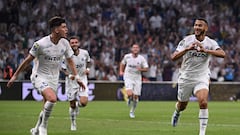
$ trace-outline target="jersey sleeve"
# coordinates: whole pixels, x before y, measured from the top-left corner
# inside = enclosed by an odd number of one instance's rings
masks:
[[[90,55],[89,54],[87,50],[86,52],[87,62],[90,63],[91,61]]]
[[[142,64],[143,68],[148,68],[149,66],[146,59],[143,57],[142,56],[143,62]]]
[[[176,51],[180,51],[184,50],[186,45],[185,46],[186,42],[184,38],[183,40],[180,41],[176,49]]]
[[[40,45],[36,42],[35,42],[29,52],[32,56],[37,57],[39,53],[40,47]]]
[[[126,65],[126,59],[127,55],[124,55],[123,60],[122,58],[121,64]]]
[[[218,44],[215,40],[211,40],[212,45],[212,49],[215,50],[219,49],[220,47]]]
[[[72,57],[72,56],[74,53],[68,41],[66,41],[66,48],[65,55],[64,53],[65,58],[69,58]]]

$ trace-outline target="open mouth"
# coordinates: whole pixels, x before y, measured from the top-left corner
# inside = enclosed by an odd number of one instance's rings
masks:
[[[201,30],[195,30],[196,35],[197,34],[200,34],[201,32]]]

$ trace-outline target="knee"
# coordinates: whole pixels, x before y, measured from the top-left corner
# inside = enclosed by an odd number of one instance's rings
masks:
[[[186,109],[186,105],[183,105],[179,107],[179,111],[182,111]]]
[[[54,91],[50,89],[47,89],[42,92],[42,96],[43,96],[45,101],[48,101],[54,103],[57,101],[57,97]]]
[[[83,100],[80,100],[81,107],[83,107],[87,106],[88,101],[86,97],[85,100],[83,97]]]
[[[48,101],[52,102],[53,103],[57,102],[57,97],[53,95],[51,96],[49,96],[47,100]]]
[[[133,100],[138,101],[138,95],[134,95],[134,96]]]
[[[206,109],[208,105],[208,104],[207,100],[199,100],[199,105],[200,109]]]
[[[128,97],[133,96],[133,93],[131,89],[127,89],[126,92],[128,96]]]
[[[47,100],[53,103],[57,102],[57,99],[53,99],[55,98]]]
[[[177,102],[176,107],[176,109],[177,107],[179,111],[182,111],[186,109],[188,102]]]
[[[76,104],[74,103],[70,103],[70,107],[74,109],[76,108]]]
[[[87,105],[87,103],[81,103],[82,105],[82,107],[86,107]]]

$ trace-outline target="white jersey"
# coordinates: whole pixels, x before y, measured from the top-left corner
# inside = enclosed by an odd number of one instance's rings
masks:
[[[201,76],[208,75],[209,77],[210,73],[209,64],[211,59],[211,55],[204,52],[198,52],[195,50],[188,50],[183,56],[182,64],[180,70],[180,76],[181,78],[197,80]],[[197,41],[195,35],[189,35],[179,42],[179,43],[176,50],[178,51],[182,51],[183,50],[193,43]],[[213,40],[206,36],[203,41],[200,42],[203,46],[206,49],[211,50],[215,50],[219,48],[220,48],[216,41]]]
[[[140,80],[141,82],[142,78],[142,72],[137,69],[138,67],[143,68],[147,68],[149,67],[147,62],[145,58],[141,55],[136,56],[138,57],[133,57],[133,54],[131,53],[127,54],[126,54],[121,62],[121,63],[125,65],[124,76],[124,78],[134,79],[136,80]]]
[[[59,79],[59,73],[60,67],[64,55],[66,58],[70,58],[73,54],[73,52],[68,41],[66,39],[62,38],[61,38],[57,44],[52,43],[52,42],[50,39],[50,35],[48,35],[39,40],[34,43],[30,51],[29,52],[31,55],[35,57],[34,62],[34,66],[32,70],[32,74],[36,74],[47,79]]]
[[[75,64],[77,71],[78,75],[79,75],[81,80],[85,82],[86,82],[85,86],[87,83],[87,75],[85,73],[87,65],[90,61],[90,57],[88,51],[83,49],[79,49],[79,54],[77,56],[75,55],[72,56],[72,58]],[[73,87],[71,88],[76,88],[80,87],[76,81],[73,81],[67,77],[66,78],[66,85]],[[65,60],[62,65],[63,70],[64,69],[68,69],[67,70],[70,74],[72,73],[69,67],[67,65]]]

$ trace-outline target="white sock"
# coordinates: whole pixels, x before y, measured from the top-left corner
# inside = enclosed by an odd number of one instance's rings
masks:
[[[133,98],[131,95],[129,98],[128,96],[128,103],[130,103],[129,106],[133,105],[132,104]]]
[[[209,113],[208,115],[208,109],[200,109],[199,112],[199,120],[200,126],[199,135],[205,135],[206,130],[208,122],[208,117]]]
[[[74,109],[70,107],[69,106],[69,111],[70,119],[72,123],[75,122],[76,118],[76,108]]]
[[[42,121],[43,113],[43,111],[41,111],[39,115],[37,123],[36,122],[35,128],[38,129]]]
[[[45,127],[46,129],[48,122],[48,120],[51,114],[53,108],[55,104],[56,103],[54,103],[47,101],[46,102],[44,105],[43,115],[42,120],[41,126]]]
[[[139,100],[138,99],[134,100],[136,99],[133,99],[133,103],[131,107],[130,112],[135,112],[135,110],[137,106]]]

